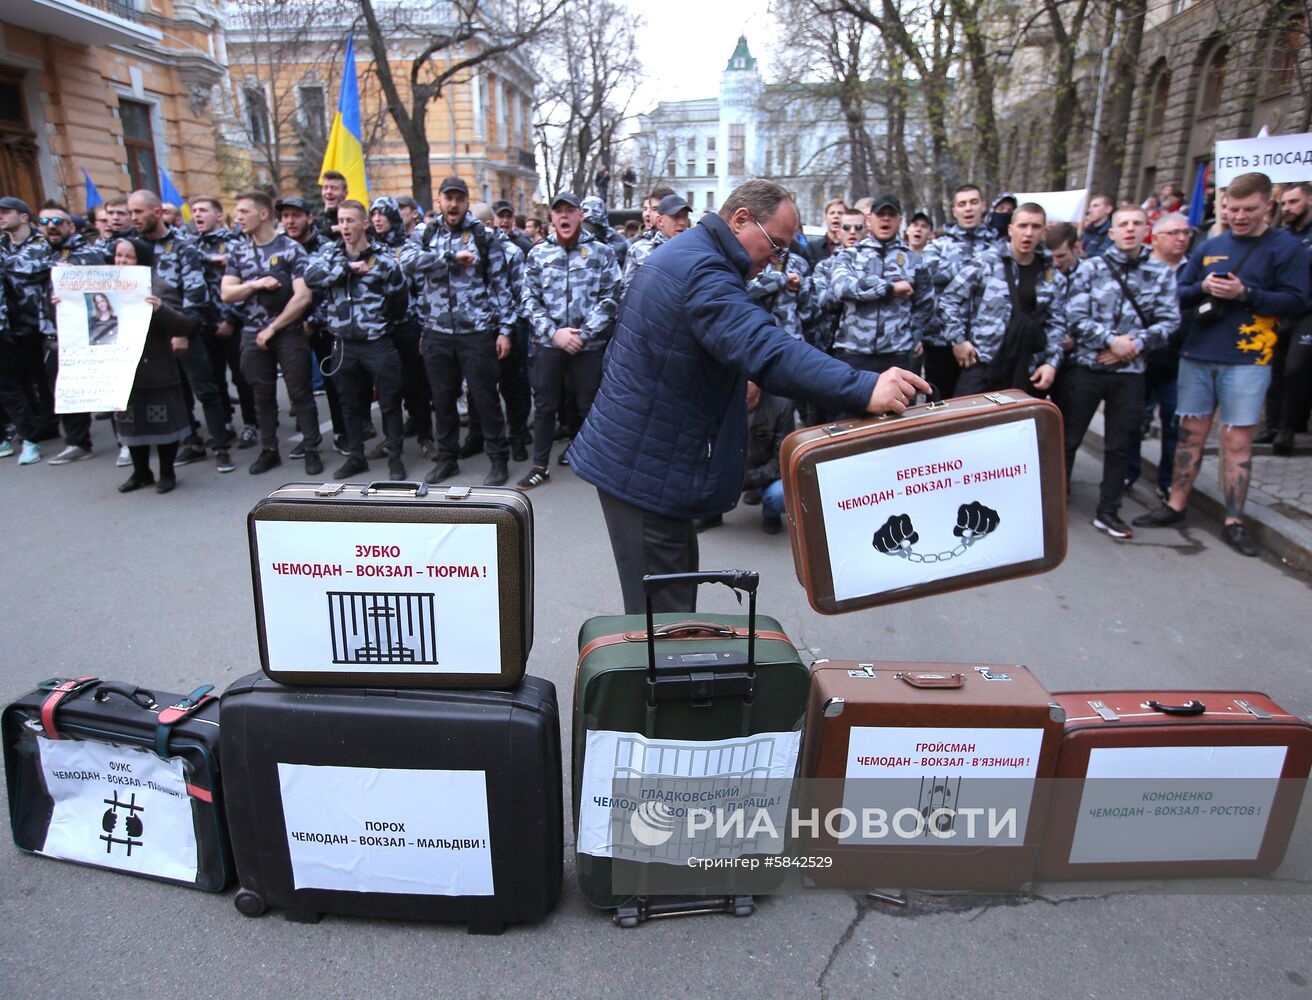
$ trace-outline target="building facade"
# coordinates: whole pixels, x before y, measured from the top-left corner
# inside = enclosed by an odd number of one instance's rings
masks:
[[[35,209],[46,197],[62,201],[75,211],[85,211],[84,168],[103,197],[143,188],[159,191],[161,169],[181,191],[219,191],[224,167],[214,128],[215,105],[225,74],[219,13],[214,3],[199,0],[0,0],[0,192],[21,196]]]

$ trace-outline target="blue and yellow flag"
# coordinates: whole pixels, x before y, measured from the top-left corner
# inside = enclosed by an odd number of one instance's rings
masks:
[[[178,207],[181,217],[187,222],[192,222],[192,215],[189,205],[177,189],[164,169],[160,167],[160,197],[162,201],[172,203]]]
[[[359,94],[356,72],[353,33],[347,38],[338,108],[333,120],[321,169],[320,184],[326,171],[334,170],[346,176],[349,197],[368,205],[369,200],[362,139]]]
[[[97,206],[103,204],[103,198],[96,187],[85,168],[81,168],[85,181],[85,199],[87,212]]]

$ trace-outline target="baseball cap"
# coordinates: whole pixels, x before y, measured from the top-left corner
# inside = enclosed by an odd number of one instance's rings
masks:
[[[581,201],[576,195],[568,191],[562,191],[555,196],[552,201],[550,207],[554,209],[559,203],[565,203],[576,208],[581,208]]]
[[[310,214],[308,206],[305,200],[298,196],[292,196],[278,200],[275,204],[275,211],[281,214],[283,211],[288,209]]]
[[[672,216],[684,211],[690,211],[690,207],[686,201],[676,194],[671,194],[664,197],[659,204],[657,211],[659,215]]]
[[[876,198],[871,208],[872,214],[877,213],[883,209],[891,209],[898,214],[902,214],[902,207],[900,201],[894,196],[890,194],[884,194]]]
[[[442,181],[439,189],[439,193],[445,193],[449,191],[457,191],[468,196],[469,192],[467,184],[463,179],[455,176],[451,176],[446,178]]]
[[[509,201],[503,199],[494,202],[491,207],[494,215],[500,215],[506,213],[514,213],[513,207]]]
[[[0,197],[0,209],[5,209],[14,210],[27,215],[30,217],[34,217],[32,210],[26,202],[16,197],[8,196]]]
[[[932,220],[925,210],[917,210],[912,216],[910,220],[911,222],[922,221],[928,224],[932,225]]]

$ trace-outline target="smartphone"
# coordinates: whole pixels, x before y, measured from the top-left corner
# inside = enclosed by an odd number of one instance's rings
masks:
[[[1218,278],[1227,279],[1231,277],[1230,272],[1226,271],[1219,271],[1215,272],[1211,272],[1211,276]]]

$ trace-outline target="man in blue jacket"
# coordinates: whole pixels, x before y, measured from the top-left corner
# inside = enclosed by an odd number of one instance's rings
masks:
[[[902,412],[917,392],[932,391],[920,377],[895,367],[882,373],[860,372],[787,335],[747,293],[747,281],[786,251],[798,224],[797,210],[785,188],[766,180],[752,180],[735,189],[716,215],[708,215],[676,242],[658,248],[636,274],[621,307],[602,382],[587,419],[568,452],[575,473],[597,487],[620,578],[626,613],[640,613],[644,606],[642,579],[645,574],[696,571],[699,562],[694,519],[712,517],[732,508],[742,488],[747,440],[746,379],[775,395],[814,400],[838,412]],[[694,587],[668,587],[652,600],[656,610],[694,610]]]

